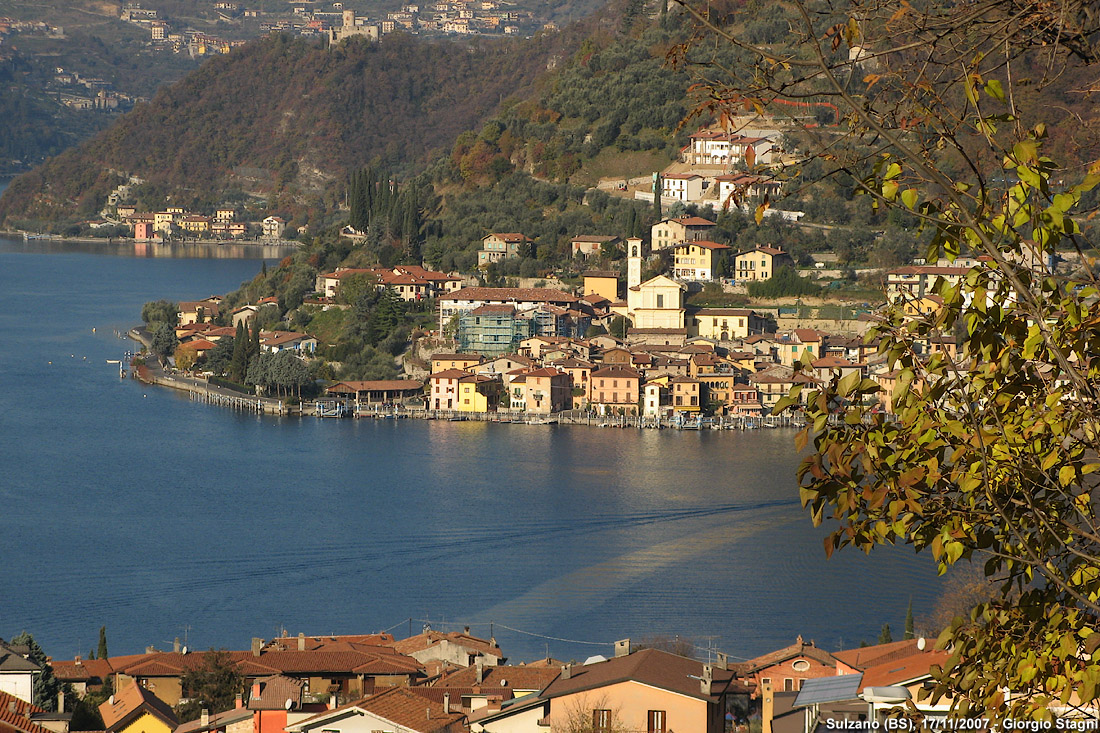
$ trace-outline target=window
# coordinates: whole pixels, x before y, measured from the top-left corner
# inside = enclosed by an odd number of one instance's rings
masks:
[[[794,689],[793,678],[784,678],[784,691],[793,691]]]
[[[792,667],[795,671],[802,672],[808,671],[810,668],[810,663],[806,660],[800,659],[793,662]]]
[[[647,717],[647,733],[665,733],[666,729],[666,711],[662,710],[649,710]]]
[[[656,308],[664,308],[664,297],[661,293],[656,296]]]
[[[771,678],[761,678],[761,683],[762,685],[767,684],[771,684],[772,681]]]
[[[611,729],[611,710],[607,709],[593,709],[593,723],[592,727],[594,733],[610,733]]]

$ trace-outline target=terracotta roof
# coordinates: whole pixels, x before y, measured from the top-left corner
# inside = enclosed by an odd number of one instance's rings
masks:
[[[436,360],[469,361],[475,361],[480,362],[482,358],[480,355],[474,354],[442,353],[436,353],[429,358],[434,361]]]
[[[755,658],[748,661],[745,665],[749,673],[780,663],[786,660],[798,657],[807,657],[828,665],[835,666],[836,660],[830,653],[813,645],[812,643],[806,644],[800,635],[794,644]]]
[[[578,242],[601,243],[612,241],[618,239],[619,237],[612,235],[576,235],[571,238],[570,242]]]
[[[565,372],[560,371],[559,369],[547,367],[527,372],[525,376],[530,377],[547,377],[566,376]]]
[[[423,688],[394,687],[354,702],[314,716],[288,727],[295,730],[311,729],[324,725],[326,720],[339,718],[356,709],[368,712],[404,728],[421,733],[457,733],[464,730],[465,714],[444,711],[441,703],[431,699],[432,693],[423,694]],[[452,705],[461,701],[455,700]]]
[[[613,365],[596,370],[592,372],[591,377],[596,378],[600,377],[607,378],[625,378],[640,379],[641,375],[633,369],[623,366],[617,365]]]
[[[201,718],[181,724],[173,733],[198,733],[202,731],[217,730],[225,727],[229,724],[240,722],[253,717],[253,712],[246,707],[238,708],[209,715],[207,725],[202,723]]]
[[[134,681],[98,707],[107,731],[118,731],[145,713],[150,714],[164,722],[174,729],[180,723],[171,708],[153,694]]]
[[[45,729],[31,721],[31,715],[46,713],[43,709],[5,692],[0,691],[0,731],[7,733],[50,733]]]
[[[252,684],[248,691],[249,695],[246,708],[250,710],[272,710],[295,709],[301,707],[305,681],[281,675],[273,675],[268,677],[256,680]],[[291,701],[291,708],[286,707],[288,701]]]
[[[273,335],[263,338],[262,343],[269,346],[278,345],[313,338],[307,334],[290,332],[277,332]]]
[[[469,312],[473,315],[492,315],[496,314],[505,315],[514,315],[517,311],[513,305],[503,304],[486,304],[478,307]]]
[[[917,652],[918,639],[910,639],[900,641],[834,652],[833,656],[842,662],[856,669],[865,670],[871,667],[909,656]]]
[[[542,666],[534,667],[526,665],[483,666],[483,682],[477,684],[477,668],[472,666],[446,675],[435,683],[436,688],[460,688],[483,689],[487,691],[504,689],[541,690],[557,677],[560,671],[557,667]]]
[[[715,226],[716,223],[701,217],[693,216],[686,216],[675,219],[667,219],[663,221],[673,221],[685,226]]]
[[[265,651],[257,658],[253,658],[256,662],[286,674],[299,675],[310,673],[338,672],[351,673],[362,669],[373,674],[384,673],[372,671],[382,666],[399,674],[417,673],[420,665],[416,661],[398,654],[387,653],[384,648],[376,648],[371,651],[355,650],[331,650],[326,647],[315,651]],[[463,372],[463,376],[470,376]]]
[[[716,316],[749,316],[754,315],[754,311],[748,309],[726,308],[702,308],[693,312],[693,315]]]
[[[331,393],[367,391],[419,391],[423,389],[423,383],[415,380],[362,380],[356,381],[342,381],[328,387],[327,391]],[[297,638],[290,638],[288,649],[297,649]],[[311,642],[312,648],[317,648],[316,642]]]
[[[180,347],[197,351],[206,351],[214,348],[216,344],[213,342],[202,338],[199,338],[181,343]]]
[[[569,303],[578,300],[577,296],[562,291],[545,288],[505,288],[465,287],[441,298],[448,301],[459,300],[514,301],[543,302],[564,302]]]
[[[901,658],[888,660],[865,669],[861,683],[861,687],[892,686],[910,682],[929,675],[933,664],[942,667],[950,656],[949,652],[933,650],[934,642],[926,642],[928,646],[924,651],[913,649],[913,653]]]
[[[392,647],[403,654],[409,654],[429,648],[438,644],[445,640],[483,654],[502,658],[502,652],[493,640],[486,640],[461,632],[444,632],[429,630],[420,634],[395,641]]]
[[[706,249],[715,250],[726,249],[730,249],[730,246],[728,245],[706,240],[699,240],[695,241],[684,242],[677,244],[675,248],[678,249],[682,247],[697,246]]]
[[[520,233],[493,233],[488,236],[494,236],[506,242],[523,242],[534,241]]]
[[[733,684],[738,691],[743,691],[743,687],[733,682],[734,674],[731,670],[713,669],[712,693],[708,696],[702,692],[699,678],[703,671],[703,663],[695,660],[654,649],[644,649],[624,656],[584,665],[573,665],[570,679],[563,679],[560,675],[539,695],[544,698],[553,698],[608,686],[625,681],[634,681],[693,698],[714,701]]]
[[[449,369],[438,372],[429,375],[428,379],[434,380],[439,379],[459,379],[470,376],[470,372],[459,369]]]

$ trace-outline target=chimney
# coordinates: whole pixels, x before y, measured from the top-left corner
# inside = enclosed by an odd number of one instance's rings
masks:
[[[616,641],[614,645],[614,654],[615,658],[629,655],[631,652],[630,638]]]
[[[338,702],[336,693],[332,693],[329,700],[328,707],[329,710],[335,710],[338,706]]]
[[[157,651],[154,646],[149,645],[151,646],[146,646],[145,650],[145,654],[152,654],[156,652]]]
[[[470,628],[469,626],[465,626],[464,629],[464,634],[469,635],[470,633]]]
[[[700,681],[700,692],[704,695],[710,695],[712,686],[713,674],[713,669],[711,665],[703,665],[702,674]]]
[[[178,654],[180,651],[180,641],[178,637],[175,637],[173,644],[173,652]]]
[[[728,670],[728,659],[727,654],[718,651],[717,656],[717,660],[716,667],[721,670]]]
[[[209,710],[203,707],[200,714],[200,726],[205,728],[209,726]]]
[[[444,713],[449,714],[451,710],[450,703],[450,693],[444,693],[443,698],[443,705]]]
[[[261,700],[261,683],[257,681],[252,684],[250,700]]]
[[[235,697],[234,709],[239,709],[243,708],[243,698],[241,693],[237,693]]]
[[[81,655],[76,655],[75,658],[75,663],[78,667],[82,665],[82,659]]]
[[[305,651],[305,637],[304,633],[300,632],[298,636],[298,651]]]
[[[253,657],[260,657],[261,649],[263,645],[263,638],[253,637],[251,645],[251,649]]]
[[[59,691],[57,695],[57,713],[65,713],[65,695],[63,691]]]
[[[569,663],[562,666],[561,669],[560,678],[564,680],[571,679],[572,663]]]
[[[478,685],[482,684],[484,677],[484,659],[480,656],[475,660],[476,676],[476,682]]]

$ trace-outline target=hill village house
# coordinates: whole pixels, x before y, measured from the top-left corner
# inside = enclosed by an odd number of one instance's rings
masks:
[[[374,733],[379,730],[406,733],[568,733],[578,718],[592,731],[728,733],[759,715],[764,733],[823,733],[851,720],[882,719],[896,703],[875,703],[866,690],[888,688],[892,695],[934,721],[944,719],[952,700],[931,701],[926,684],[950,656],[924,637],[830,652],[799,636],[793,643],[746,661],[732,662],[722,652],[705,662],[653,648],[636,649],[627,638],[579,663],[546,658],[517,663],[509,660],[494,639],[477,638],[468,631],[425,630],[400,640],[387,633],[334,636],[296,635],[269,640],[253,639],[250,649],[223,652],[245,683],[232,708],[223,711],[205,710],[193,721],[180,723],[174,708],[182,701],[184,675],[204,665],[207,654],[190,652],[177,641],[168,652],[149,647],[143,653],[96,659],[49,660],[55,676],[81,697],[110,684],[114,694],[100,706],[106,733]],[[27,658],[28,650],[0,642],[0,727],[7,733],[69,733],[70,711],[48,712],[32,703],[33,678],[42,670]],[[1052,714],[1082,719],[1097,717],[1097,710],[1052,702]]]

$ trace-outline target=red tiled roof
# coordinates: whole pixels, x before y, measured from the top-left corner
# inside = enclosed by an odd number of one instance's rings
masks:
[[[474,690],[483,689],[487,691],[504,689],[541,690],[558,676],[560,670],[556,667],[520,665],[483,666],[483,682],[478,686],[477,679],[477,669],[473,666],[445,675],[434,684],[438,688],[469,688]]]
[[[627,367],[617,365],[613,365],[596,370],[592,372],[591,377],[596,378],[600,377],[607,378],[625,378],[640,379],[641,375],[636,371]]]
[[[429,630],[416,635],[393,642],[393,648],[402,653],[409,654],[429,648],[438,644],[445,640],[450,642],[487,655],[498,657],[503,656],[499,647],[491,640],[486,640],[460,632],[444,632]]]
[[[423,383],[415,380],[362,380],[356,381],[341,381],[328,387],[327,391],[331,393],[369,391],[419,391],[423,389]],[[297,649],[297,638],[292,638],[287,641],[289,649]],[[310,647],[315,648],[312,642]]]
[[[433,693],[423,694],[423,688],[394,687],[304,720],[291,727],[296,729],[323,725],[325,720],[334,715],[340,716],[349,710],[359,709],[370,713],[397,725],[419,733],[458,733],[464,730],[465,714],[444,711],[441,701],[432,700]],[[454,700],[453,705],[461,701]]]
[[[689,697],[714,701],[731,685],[735,685],[733,671],[713,669],[712,695],[702,694],[699,678],[703,671],[703,663],[695,660],[654,649],[644,649],[627,655],[585,665],[573,665],[570,679],[562,679],[560,675],[540,694],[545,698],[553,698],[608,686],[624,681],[634,681]]]
[[[178,720],[170,707],[150,692],[134,681],[99,706],[99,711],[102,717],[107,731],[118,731],[143,714],[147,713],[161,720],[174,729],[178,724]]]
[[[21,733],[50,733],[39,725],[31,721],[30,715],[44,713],[43,709],[5,692],[0,691],[0,731],[17,731]]]
[[[511,301],[546,302],[563,302],[570,303],[578,300],[577,296],[562,291],[545,288],[506,288],[464,287],[441,298],[449,301],[460,300]]]
[[[730,249],[730,246],[728,245],[706,240],[698,240],[694,241],[684,242],[677,244],[675,248],[678,249],[682,247],[697,246],[706,249],[715,250]]]
[[[302,680],[291,678],[284,675],[273,675],[268,677],[260,679],[254,681],[249,689],[249,695],[247,706],[248,710],[280,710],[287,709],[287,701],[291,702],[291,709],[295,709],[301,706],[305,682]]]
[[[449,369],[430,374],[428,378],[432,380],[441,379],[459,379],[470,376],[470,372],[459,369]]]

